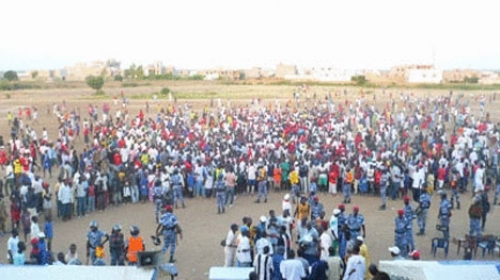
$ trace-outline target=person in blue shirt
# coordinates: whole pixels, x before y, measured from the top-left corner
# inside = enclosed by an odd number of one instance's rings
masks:
[[[22,265],[23,265],[26,263],[26,259],[25,254],[26,246],[24,242],[20,241],[17,245],[18,249],[17,251],[13,256],[13,264],[17,266]]]
[[[424,183],[423,193],[422,191],[419,201],[419,205],[416,211],[417,215],[417,222],[419,227],[419,231],[416,235],[424,235],[425,233],[426,223],[428,211],[430,207],[431,203],[431,198],[428,192],[427,191],[427,187]]]
[[[53,238],[53,222],[51,216],[52,215],[47,215],[45,219],[44,230],[45,236],[47,243],[47,249],[48,251],[52,251],[52,247],[51,246]]]
[[[444,239],[448,240],[449,238],[449,229],[450,219],[452,214],[451,212],[452,206],[451,202],[447,199],[447,195],[445,191],[440,191],[441,202],[439,207],[439,211],[438,218],[440,222],[441,232],[442,230]]]
[[[109,240],[109,235],[105,232],[99,229],[98,230],[98,225],[97,221],[94,220],[90,222],[90,230],[87,234],[87,258],[89,258],[90,257],[92,265],[96,260],[96,249],[98,246],[102,246],[103,244]]]

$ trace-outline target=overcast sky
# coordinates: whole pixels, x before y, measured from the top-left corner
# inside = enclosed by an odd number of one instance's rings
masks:
[[[500,1],[496,0],[375,0],[280,1],[264,0],[241,1],[233,0],[143,0],[139,1],[117,0],[12,0],[3,2],[0,7],[0,70],[46,69],[61,68],[75,63],[116,58],[126,67],[132,63],[147,64],[158,61],[181,68],[199,69],[212,67],[243,68],[258,66],[273,68],[280,62],[308,66],[327,66],[356,69],[389,69],[392,65],[434,63],[441,69],[457,68],[500,69]]]

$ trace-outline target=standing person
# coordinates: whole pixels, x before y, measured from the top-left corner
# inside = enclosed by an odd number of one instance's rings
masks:
[[[477,195],[472,199],[472,202],[469,208],[468,213],[470,221],[470,225],[469,234],[472,237],[476,237],[478,241],[479,240],[480,240],[482,235],[481,232],[481,228],[480,223],[483,213],[484,210],[482,204],[481,197]]]
[[[419,200],[422,188],[425,182],[425,173],[424,166],[422,163],[418,163],[416,170],[413,173],[412,190],[414,202]]]
[[[256,179],[258,190],[258,196],[256,202],[257,203],[259,203],[262,196],[264,196],[264,202],[267,203],[268,195],[267,183],[266,179],[267,177],[266,173],[266,169],[263,164],[262,162],[259,162],[258,168],[257,170]]]
[[[299,174],[300,180],[301,192],[306,193],[308,192],[309,186],[309,166],[305,161],[301,161],[301,164],[299,168]]]
[[[30,234],[30,239],[37,238],[38,238],[39,234],[41,231],[38,221],[39,221],[38,216],[35,215],[31,217]]]
[[[238,267],[251,267],[251,261],[252,263],[251,255],[252,247],[251,249],[250,241],[249,236],[250,238],[250,230],[248,226],[244,225],[240,227],[240,231],[241,235],[238,239],[237,244],[236,254],[237,264]]]
[[[361,256],[359,255],[360,249],[359,245],[354,245],[354,246],[352,250],[352,254],[348,259],[344,275],[343,280],[363,280],[365,276],[366,268],[366,263],[365,259]]]
[[[48,251],[52,252],[52,242],[54,234],[53,225],[53,223],[51,215],[47,215],[45,218],[44,231],[46,238],[47,243],[47,247]]]
[[[7,253],[9,263],[12,264],[13,262],[14,256],[16,253],[18,249],[18,243],[20,242],[17,229],[13,229],[12,232],[12,236],[10,237],[9,238],[7,242]]]
[[[337,255],[336,254],[336,249],[333,247],[328,248],[329,256],[326,261],[327,261],[328,267],[328,280],[336,280],[341,279],[341,275],[343,275],[345,265],[342,259]]]
[[[125,251],[124,249],[125,245],[124,236],[122,232],[122,228],[120,224],[115,224],[112,229],[112,231],[110,237],[110,245],[109,243],[110,249],[111,261],[110,265],[113,266],[123,266],[126,264],[124,263],[125,257]]]
[[[487,179],[487,183],[485,186],[484,192],[482,192],[480,196],[483,210],[481,221],[481,228],[483,232],[485,228],[486,218],[488,213],[489,213],[491,206],[491,205],[488,198],[488,193],[491,187],[491,179],[489,178]]]
[[[143,238],[138,234],[140,234],[140,230],[138,226],[133,225],[130,229],[130,233],[131,235],[127,240],[125,244],[125,247],[126,257],[129,265],[137,265],[139,260],[138,255],[139,252],[141,252],[145,251],[145,244]]]
[[[26,249],[26,246],[24,242],[20,241],[17,245],[17,249],[15,255],[14,253],[12,260],[13,260],[12,264],[17,266],[21,265],[25,265],[26,261],[25,253],[24,253]]]
[[[90,222],[90,230],[87,234],[87,241],[86,245],[87,255],[87,265],[90,256],[91,263],[94,264],[97,258],[96,253],[97,246],[98,247],[102,247],[109,239],[109,235],[105,232],[104,231],[99,229],[97,221],[94,220]],[[104,237],[104,242],[103,240]]]
[[[354,206],[353,209],[353,213],[348,216],[346,220],[346,225],[350,232],[351,236],[351,240],[356,240],[357,236],[361,235],[364,239],[366,236],[366,234],[364,216],[361,214],[359,214],[359,206]],[[361,233],[362,230],[362,235]]]
[[[238,227],[237,224],[231,224],[230,229],[227,234],[224,244],[224,249],[225,261],[224,266],[227,267],[232,267],[234,266],[234,262],[236,251],[236,232],[238,231]]]
[[[457,206],[457,210],[461,209],[460,208],[460,196],[459,192],[460,180],[460,176],[459,172],[455,169],[456,170],[452,170],[451,180],[450,184],[451,188],[451,207],[453,210],[454,206],[454,201],[456,198]]]
[[[7,209],[6,210],[5,198],[0,196],[0,236],[6,233],[6,226],[5,226],[7,219],[9,216]],[[0,180],[1,182],[1,178]]]
[[[342,201],[345,203],[351,203],[351,188],[354,181],[354,176],[352,171],[350,167],[348,167],[346,168],[345,179],[342,186],[343,196],[344,200]]]
[[[184,181],[181,176],[178,168],[174,168],[174,173],[172,174],[170,179],[174,196],[174,204],[177,209],[178,207],[178,202],[176,201],[180,200],[182,204],[182,207],[185,208],[185,204],[182,189],[183,191],[183,187]]]
[[[395,246],[397,246],[400,250],[402,256],[406,256],[407,254],[408,242],[407,236],[408,226],[408,222],[405,217],[405,213],[404,209],[399,209],[397,212],[397,216],[394,221],[395,221]]]
[[[398,196],[399,190],[401,185],[401,181],[403,178],[403,176],[401,172],[401,168],[396,164],[393,164],[391,168],[391,180],[390,195],[392,200],[396,200]]]
[[[327,262],[325,260],[319,259],[311,265],[311,271],[309,277],[308,275],[308,280],[327,280],[328,278],[327,274],[328,266]]]
[[[269,252],[270,252],[270,248],[271,247],[267,246],[263,248],[263,252],[256,255],[253,262],[254,269],[257,275],[257,279],[260,280],[271,280],[271,277],[274,269],[273,266],[272,257]]]
[[[381,167],[381,174],[379,183],[380,185],[380,193],[382,201],[382,204],[379,209],[381,210],[385,210],[386,208],[387,197],[387,193],[390,181],[390,173],[389,173],[387,168],[383,167]]]
[[[415,212],[417,213],[417,222],[419,227],[419,231],[416,235],[425,235],[426,224],[427,216],[431,203],[431,197],[427,191],[427,189],[424,185],[423,191],[420,197],[419,201],[419,205]]]
[[[225,195],[226,189],[224,179],[224,175],[220,172],[215,183],[215,187],[217,206],[217,212],[218,214],[225,213]]]
[[[403,206],[404,211],[404,215],[407,221],[408,225],[407,232],[406,230],[408,245],[410,247],[409,251],[411,251],[415,250],[415,247],[413,235],[413,221],[415,214],[413,210],[413,208],[410,202],[410,197],[406,195],[403,199],[404,203],[404,208]]]
[[[318,232],[320,235],[320,259],[326,261],[329,255],[329,251],[328,251],[331,246],[333,242],[333,238],[331,232],[326,228],[320,227],[318,228]]]
[[[286,280],[299,280],[303,279],[307,276],[304,267],[302,263],[299,259],[295,258],[295,252],[294,250],[290,250],[288,259],[282,261],[279,268],[281,273],[282,278]]]
[[[319,202],[319,198],[318,195],[314,195],[311,204],[310,202],[311,214],[311,221],[315,221],[318,217],[320,217],[321,212],[324,211],[324,207],[322,203]]]
[[[318,259],[319,235],[318,231],[313,227],[313,223],[309,220],[306,224],[306,228],[303,235],[301,234],[299,241],[299,245],[304,251],[304,257],[308,262],[310,266]]]
[[[447,195],[445,191],[441,191],[440,194],[441,200],[439,208],[438,218],[440,222],[441,231],[443,231],[443,235],[444,239],[449,240],[449,227],[451,214],[452,205],[448,199],[447,200]]]
[[[163,198],[163,188],[160,180],[158,179],[156,180],[155,180],[152,192],[153,192],[153,200],[155,207],[155,219],[156,223],[158,223],[162,206]]]
[[[226,192],[225,197],[225,203],[226,207],[229,203],[229,207],[233,207],[235,195],[236,180],[236,176],[232,167],[229,167],[226,172],[225,177]]]
[[[156,230],[157,237],[162,232],[164,239],[164,246],[162,250],[164,254],[170,247],[170,258],[169,262],[171,263],[175,262],[174,255],[175,257],[176,243],[176,237],[177,233],[178,221],[177,216],[173,213],[173,209],[171,205],[166,205],[166,211],[161,217],[160,222]]]

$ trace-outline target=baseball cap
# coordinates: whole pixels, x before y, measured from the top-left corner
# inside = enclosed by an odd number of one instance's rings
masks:
[[[364,238],[360,235],[358,235],[356,239],[359,241],[364,242]]]
[[[267,222],[267,218],[265,216],[261,216],[260,219],[261,222]]]
[[[289,200],[290,198],[290,194],[288,193],[284,195],[284,200]]]
[[[335,216],[340,214],[342,212],[337,208],[336,207],[333,211],[333,215],[335,215]]]
[[[394,247],[390,247],[388,248],[389,252],[394,253],[392,254],[399,255],[400,253],[400,249],[396,246],[392,246]]]
[[[240,227],[240,232],[243,232],[241,233],[245,232],[249,232],[249,230],[248,226],[244,225]]]
[[[414,260],[419,260],[420,258],[420,251],[416,250],[413,250],[413,251],[409,253],[409,256]]]
[[[38,237],[38,238],[42,239],[40,238],[45,238],[46,237],[44,233],[45,232],[39,232]]]

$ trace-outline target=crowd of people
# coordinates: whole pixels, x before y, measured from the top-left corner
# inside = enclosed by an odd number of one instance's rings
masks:
[[[396,219],[396,245],[404,253],[413,250],[413,215],[418,216],[419,234],[425,234],[427,212],[430,206],[430,197],[436,190],[441,193],[440,218],[444,238],[448,240],[451,209],[461,207],[460,194],[469,191],[477,195],[484,205],[488,204],[488,189],[495,188],[494,205],[498,202],[500,191],[498,165],[498,127],[486,112],[484,98],[472,97],[454,93],[423,97],[415,96],[410,93],[356,94],[344,92],[344,101],[341,93],[327,93],[323,99],[314,95],[303,102],[299,98],[285,102],[254,99],[250,104],[236,105],[218,99],[198,111],[186,103],[169,102],[164,108],[158,103],[155,113],[149,107],[134,114],[129,113],[129,102],[122,93],[121,102],[115,99],[114,107],[104,103],[101,113],[97,105],[88,105],[87,116],[83,116],[79,108],[71,109],[63,102],[46,109],[59,123],[57,133],[51,136],[44,126],[40,138],[35,128],[28,125],[25,117],[9,117],[10,135],[9,140],[0,139],[0,163],[6,171],[0,190],[4,200],[10,200],[11,227],[26,234],[31,233],[32,218],[42,214],[50,224],[52,215],[63,221],[126,203],[153,202],[155,219],[166,243],[172,244],[176,231],[165,216],[175,208],[189,206],[184,197],[216,197],[215,211],[221,215],[234,205],[236,194],[257,194],[256,203],[267,203],[269,190],[286,191],[291,205],[297,203],[295,214],[289,209],[286,217],[296,218],[297,229],[315,232],[313,239],[333,230],[316,226],[316,220],[325,216],[325,209],[321,209],[317,194],[342,195],[343,205],[353,203],[358,195],[379,195],[381,199],[380,211],[385,211],[388,199],[404,199],[406,206]],[[366,234],[363,217],[354,209],[353,218],[339,218],[339,229],[334,237],[340,245],[333,250],[344,259],[348,240],[355,241]],[[311,252],[303,251],[311,266],[318,257]],[[387,101],[381,106],[375,106],[377,96]],[[486,220],[487,208],[482,206],[481,219]],[[322,251],[323,259],[329,256],[329,246]],[[273,234],[278,236],[282,226],[280,221]],[[476,114],[471,109],[477,101],[479,110]],[[312,234],[299,234],[296,240],[300,240]],[[170,246],[172,262],[176,244]],[[32,234],[31,241],[45,239]],[[420,206],[412,210],[411,199]],[[289,227],[284,230],[291,236],[294,229]],[[246,233],[246,228],[239,228],[243,237]],[[339,206],[340,216],[345,211]],[[474,235],[478,232],[474,222]],[[303,86],[300,91],[310,90]]]

